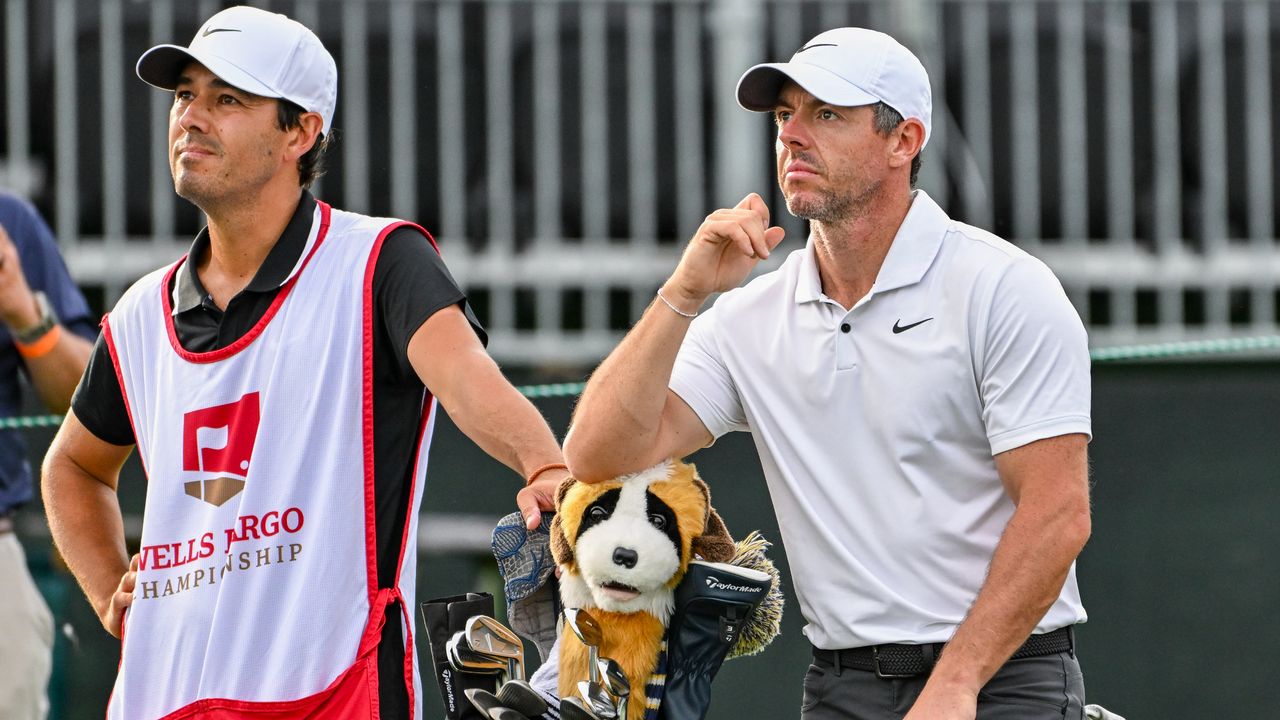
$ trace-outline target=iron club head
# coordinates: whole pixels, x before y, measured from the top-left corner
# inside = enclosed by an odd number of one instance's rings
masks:
[[[599,622],[586,609],[576,608],[566,608],[564,614],[566,623],[578,639],[589,648],[588,673],[590,683],[598,686],[600,682],[598,663],[598,647],[603,639],[603,629]]]
[[[494,618],[482,615],[471,617],[467,622],[465,632],[465,639],[473,652],[510,661],[510,674],[513,679],[524,680],[524,654],[523,643],[515,633]]]
[[[514,679],[500,686],[496,697],[504,706],[512,709],[530,718],[541,717],[547,710],[547,702],[529,683],[521,679]]]
[[[585,646],[599,646],[603,639],[603,630],[601,626],[591,613],[584,609],[578,608],[568,608],[563,611],[566,622],[572,631]]]
[[[619,719],[618,709],[608,694],[600,684],[587,681],[580,681],[577,686],[580,694],[593,714],[601,720],[615,720]]]
[[[618,712],[620,717],[626,718],[628,700],[631,690],[631,684],[620,664],[612,658],[599,658],[598,665],[604,688],[618,700]]]
[[[446,644],[446,656],[453,669],[459,672],[486,674],[496,674],[508,669],[508,664],[505,660],[501,660],[474,652],[468,645],[465,637],[461,631],[453,636]]]
[[[560,715],[563,720],[602,720],[595,716],[579,698],[570,696],[562,698],[560,706]]]

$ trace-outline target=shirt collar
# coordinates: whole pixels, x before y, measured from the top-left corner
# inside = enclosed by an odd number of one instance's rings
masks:
[[[910,208],[896,234],[871,290],[871,295],[919,283],[935,259],[950,222],[949,216],[922,190],[915,190]],[[797,304],[822,300],[825,296],[822,291],[813,238],[811,234],[802,257],[794,298]]]
[[[310,244],[316,201],[309,191],[303,189],[300,201],[292,217],[245,290],[260,293],[273,291],[282,285],[296,272],[306,249]],[[201,305],[208,293],[199,278],[196,269],[199,260],[208,252],[210,240],[207,226],[201,230],[192,243],[183,266],[176,275],[173,292],[173,311],[175,315]]]

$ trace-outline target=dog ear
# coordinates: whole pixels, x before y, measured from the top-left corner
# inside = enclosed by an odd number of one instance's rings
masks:
[[[704,560],[712,562],[728,562],[735,554],[735,544],[722,519],[711,505],[709,486],[696,473],[693,478],[693,483],[702,493],[706,502],[706,512],[703,533],[692,539],[691,552]]]
[[[693,539],[691,547],[692,552],[708,562],[729,562],[735,554],[735,543],[718,512],[711,508],[704,533]]]
[[[564,501],[565,496],[577,481],[571,476],[565,477],[557,488],[555,500],[555,505],[557,510],[560,508]]]
[[[556,507],[557,511],[553,517],[550,528],[550,546],[553,558],[558,565],[565,565],[574,563],[574,556],[573,549],[564,531],[560,509],[569,490],[577,482],[571,477],[566,477],[558,487],[556,494]]]

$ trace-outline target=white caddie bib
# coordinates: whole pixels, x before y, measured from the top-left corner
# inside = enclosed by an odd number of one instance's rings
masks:
[[[107,715],[118,720],[351,718],[377,718],[377,647],[388,603],[399,603],[410,650],[416,561],[407,539],[415,538],[435,402],[427,395],[396,587],[378,590],[375,552],[372,381],[372,277],[382,240],[403,223],[338,211],[318,202],[309,239],[298,265],[258,324],[231,346],[204,354],[182,350],[173,327],[168,280],[184,261],[145,276],[124,295],[104,325],[148,481],[137,587],[126,620],[121,663]],[[411,706],[421,718],[420,683],[411,651],[406,660]]]

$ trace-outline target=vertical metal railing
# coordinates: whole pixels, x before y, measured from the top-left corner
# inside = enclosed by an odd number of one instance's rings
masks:
[[[22,183],[21,190],[29,192],[34,178],[28,177],[31,171],[29,92],[28,74],[29,70],[27,37],[28,15],[25,0],[7,0],[5,7],[5,50],[4,55],[6,92],[5,105],[8,115],[5,133],[8,150],[5,160],[10,173],[10,181],[15,184]]]
[[[344,208],[417,219],[436,234],[459,281],[474,291],[493,336],[492,351],[506,362],[591,363],[612,346],[674,264],[684,241],[708,212],[752,189],[764,194],[794,249],[804,240],[805,224],[787,215],[775,185],[769,120],[739,111],[731,94],[738,74],[753,62],[785,59],[809,37],[829,27],[854,23],[892,32],[917,51],[931,72],[935,94],[934,129],[920,183],[959,219],[992,230],[1042,257],[1056,269],[1099,344],[1276,331],[1280,264],[1277,254],[1274,57],[1280,17],[1268,0],[305,0],[269,0],[258,5],[293,16],[317,30],[338,56],[341,78],[334,175],[316,185],[318,194]],[[137,53],[156,42],[183,41],[225,2],[4,0],[4,166],[16,187],[41,201],[81,281],[103,287],[108,304],[141,272],[176,258],[199,226],[199,212],[173,194],[164,139],[170,98],[131,78]]]

